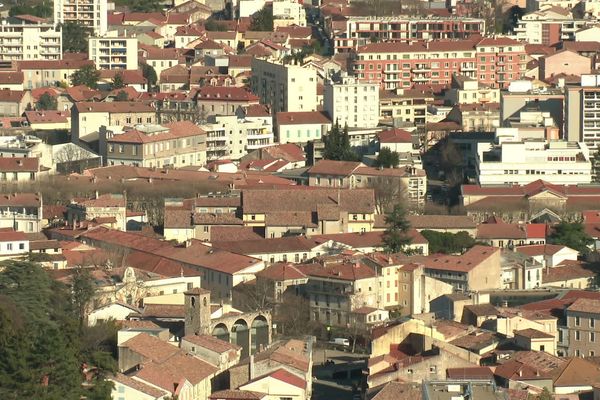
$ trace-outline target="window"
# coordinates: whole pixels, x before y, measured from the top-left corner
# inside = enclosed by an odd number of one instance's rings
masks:
[[[593,327],[591,328],[595,327],[595,320],[594,318],[590,318],[589,323],[590,327]]]
[[[575,340],[578,341],[580,340],[580,331],[575,331]]]
[[[24,250],[25,248],[25,244],[23,243],[19,243],[19,248],[20,250]]]
[[[119,153],[123,153],[124,151],[124,145],[119,145]]]
[[[595,332],[590,332],[590,342],[595,342]]]
[[[579,316],[575,316],[575,326],[580,326],[580,318]]]

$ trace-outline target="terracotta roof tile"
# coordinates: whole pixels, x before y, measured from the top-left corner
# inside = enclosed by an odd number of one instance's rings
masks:
[[[236,344],[223,341],[213,336],[207,335],[187,335],[182,338],[183,341],[186,341],[196,345],[218,353],[223,353],[227,352],[231,350],[239,350],[242,348]]]
[[[120,373],[115,374],[117,375],[107,378],[128,387],[140,392],[146,394],[155,398],[159,398],[166,395],[168,393],[138,380],[129,377]]]
[[[220,390],[212,393],[209,397],[210,400],[259,400],[268,395],[266,394],[252,391],[242,390]]]
[[[39,172],[40,168],[39,162],[39,158],[35,157],[0,157],[0,172]]]
[[[327,117],[325,113],[317,111],[309,111],[307,112],[277,112],[276,117],[277,125],[287,125],[310,124],[332,124],[331,120]]]
[[[537,330],[532,328],[528,328],[528,329],[519,330],[515,330],[514,333],[516,335],[526,337],[532,339],[553,339],[556,337],[552,335],[542,331]]]
[[[294,280],[298,280],[305,279],[307,276],[299,269],[294,265],[290,263],[275,263],[261,271],[256,274],[257,277],[265,278],[270,280],[279,281]]]
[[[593,313],[595,314],[600,313],[600,299],[595,299],[579,298],[572,304],[566,310],[572,312]]]

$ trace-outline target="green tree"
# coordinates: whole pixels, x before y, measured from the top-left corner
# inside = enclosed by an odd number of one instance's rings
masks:
[[[562,221],[553,227],[553,231],[548,238],[548,243],[563,245],[574,249],[583,254],[587,254],[590,250],[589,246],[593,245],[594,241],[585,231],[583,224],[578,222],[572,223]]]
[[[271,7],[263,7],[262,9],[255,13],[252,17],[250,28],[251,31],[273,31],[274,27],[274,23],[273,12]]]
[[[57,110],[57,99],[53,96],[48,93],[43,93],[38,100],[36,104],[36,108],[39,110]]]
[[[358,161],[359,159],[358,155],[352,150],[349,139],[347,126],[341,131],[337,122],[323,139],[325,147],[323,155],[324,159],[343,161]]]
[[[48,1],[44,1],[42,4],[32,5],[18,5],[12,6],[9,10],[9,16],[26,15],[31,15],[36,16],[41,18],[45,18],[52,17],[53,13],[52,5]]]
[[[391,212],[385,215],[385,219],[384,220],[387,227],[383,236],[383,241],[386,252],[393,253],[401,252],[407,250],[407,247],[412,241],[408,233],[410,228],[410,224],[406,216],[406,212],[404,208],[401,204],[396,204]]]
[[[400,161],[399,154],[384,146],[380,151],[375,161],[375,166],[385,168],[394,168],[398,166]]]
[[[151,89],[155,86],[158,80],[158,78],[156,72],[152,66],[147,64],[142,64],[142,72],[144,77],[147,81],[148,85],[148,88]]]
[[[129,5],[130,11],[141,12],[157,12],[162,11],[163,6],[161,0],[132,0]]]
[[[76,317],[79,322],[80,329],[83,329],[85,322],[87,311],[94,294],[94,287],[92,275],[88,269],[82,268],[78,268],[73,275],[71,285],[72,303],[75,309]]]
[[[129,101],[129,95],[123,90],[122,90],[118,92],[114,100],[118,102]]]
[[[62,35],[63,51],[71,53],[80,53],[88,51],[88,40],[90,33],[88,28],[78,23],[69,22],[61,25]]]
[[[113,90],[116,89],[120,89],[126,86],[123,80],[123,76],[122,73],[116,73],[112,80],[111,86]]]
[[[220,24],[217,20],[210,18],[209,19],[205,21],[204,26],[205,30],[208,31],[227,31],[227,27],[225,24],[221,23]]]
[[[457,233],[440,232],[429,230],[424,230],[420,233],[426,238],[429,243],[429,249],[430,253],[444,253],[446,254],[461,253],[475,245],[475,241],[465,230]]]
[[[96,69],[94,65],[86,65],[72,74],[71,77],[72,84],[75,86],[80,85],[84,85],[94,89],[97,88],[97,83],[100,77],[100,72]]]
[[[596,151],[594,155],[591,160],[592,164],[592,170],[594,182],[599,183],[600,183],[600,145],[596,147]]]

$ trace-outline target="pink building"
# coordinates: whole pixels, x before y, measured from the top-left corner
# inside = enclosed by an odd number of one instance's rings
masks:
[[[544,57],[540,59],[540,79],[547,79],[555,75],[563,74],[580,76],[584,74],[591,74],[591,59],[569,50],[562,50],[554,54]]]

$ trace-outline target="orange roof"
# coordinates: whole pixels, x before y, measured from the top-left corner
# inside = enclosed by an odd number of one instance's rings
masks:
[[[0,172],[39,172],[40,167],[39,162],[39,158],[35,157],[0,157]]]
[[[318,111],[310,111],[306,112],[277,112],[276,116],[277,124],[280,125],[292,125],[315,124],[332,124],[331,120],[327,117],[325,113]]]

